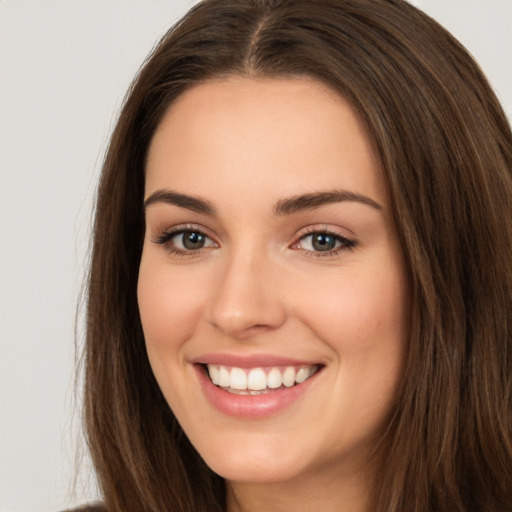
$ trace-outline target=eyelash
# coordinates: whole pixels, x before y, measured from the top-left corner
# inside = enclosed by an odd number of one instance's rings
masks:
[[[203,236],[207,239],[214,241],[201,229],[191,225],[180,227],[178,227],[169,231],[165,231],[158,235],[154,241],[155,244],[167,246],[167,250],[170,255],[181,257],[190,257],[198,255],[204,247],[197,249],[180,249],[170,243],[173,238],[186,233],[195,233]],[[214,242],[215,246],[219,245]]]
[[[291,246],[292,251],[300,249],[298,246],[299,243],[314,235],[323,235],[334,238],[336,243],[340,245],[332,250],[324,251],[318,251],[307,249],[303,249],[305,255],[310,257],[319,258],[336,256],[341,252],[348,250],[352,251],[358,244],[357,240],[350,239],[334,231],[323,228],[310,227],[302,233],[298,239]],[[173,238],[186,233],[195,233],[202,236],[214,243],[208,247],[218,247],[218,244],[201,229],[191,225],[178,227],[169,231],[165,231],[156,237],[153,243],[166,246],[169,254],[174,256],[185,257],[191,257],[199,255],[207,247],[203,247],[196,249],[185,249],[178,248],[170,243]]]
[[[320,228],[316,227],[310,227],[305,230],[294,244],[292,244],[292,248],[302,241],[314,235],[322,235],[334,238],[336,242],[339,242],[339,246],[331,250],[325,251],[304,250],[306,255],[317,258],[332,257],[337,255],[342,252],[348,250],[352,251],[358,244],[357,240],[350,239],[337,232],[330,230],[325,227]]]

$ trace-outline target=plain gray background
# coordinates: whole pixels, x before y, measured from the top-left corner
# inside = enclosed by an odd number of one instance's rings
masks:
[[[157,39],[195,2],[189,0],[0,0],[0,512],[53,512],[95,498],[96,492],[85,457],[76,492],[71,493],[76,446],[81,444],[73,389],[75,312],[85,268],[92,203],[96,180],[108,136],[125,92],[135,72]],[[512,0],[418,0],[412,1],[452,31],[476,57],[498,93],[510,119],[512,114]]]

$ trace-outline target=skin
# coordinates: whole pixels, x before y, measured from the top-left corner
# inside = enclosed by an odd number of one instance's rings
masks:
[[[148,354],[157,381],[182,428],[209,466],[228,481],[228,510],[283,510],[364,511],[375,459],[370,457],[391,413],[401,373],[408,332],[408,286],[405,268],[379,163],[366,132],[348,102],[322,84],[308,79],[255,79],[233,77],[199,84],[181,95],[170,108],[154,136],[148,153],[145,198],[164,188],[208,201],[215,209],[214,216],[158,200],[146,207],[146,232],[138,285],[138,299]],[[193,361],[211,351],[239,355],[270,354],[324,365],[304,394],[290,406],[269,417],[250,420],[227,415],[217,410],[204,396]],[[352,200],[338,201],[281,215],[274,213],[275,203],[300,194],[343,190],[363,196],[376,204]],[[198,251],[184,251],[180,234],[161,244],[158,238],[183,226],[207,235],[205,246]],[[354,247],[340,245],[327,254],[314,249],[310,232],[326,231],[353,241]]]

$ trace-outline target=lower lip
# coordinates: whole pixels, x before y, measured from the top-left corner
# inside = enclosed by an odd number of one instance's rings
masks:
[[[288,388],[281,389],[260,395],[240,395],[228,392],[213,384],[207,375],[203,366],[195,364],[195,367],[198,374],[203,391],[207,398],[214,407],[222,413],[231,416],[242,418],[252,419],[265,418],[276,414],[286,409],[301,398],[310,388],[316,378],[322,372],[319,371],[302,383]]]

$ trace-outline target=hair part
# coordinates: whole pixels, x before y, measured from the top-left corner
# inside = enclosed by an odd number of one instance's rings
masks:
[[[209,0],[199,3],[161,39],[129,89],[108,149],[97,194],[92,258],[88,288],[85,387],[85,419],[89,446],[109,512],[177,510],[189,512],[225,510],[225,482],[205,465],[182,431],[158,387],[147,358],[138,310],[136,289],[144,232],[144,167],[150,141],[171,103],[188,88],[210,79],[235,75],[247,77],[308,77],[324,83],[349,101],[364,123],[380,157],[411,282],[411,332],[404,374],[393,416],[378,448],[386,456],[373,485],[372,509],[393,512],[459,512],[512,510],[512,267],[509,260],[512,253],[512,137],[508,122],[491,88],[467,51],[437,23],[402,0]]]

